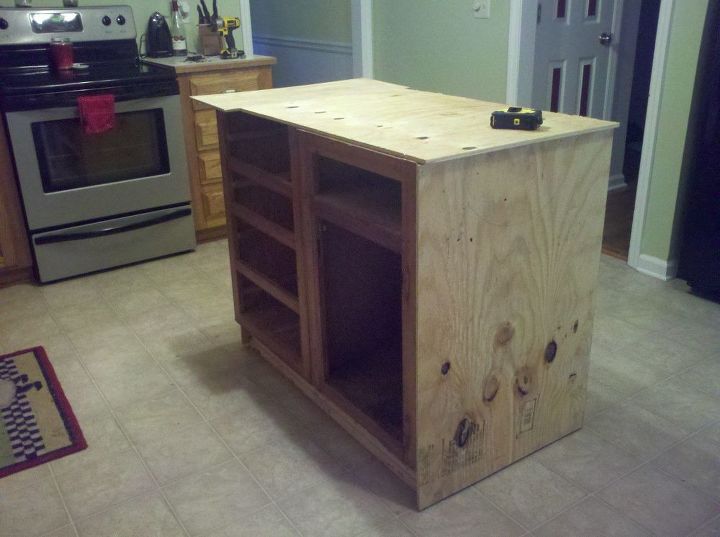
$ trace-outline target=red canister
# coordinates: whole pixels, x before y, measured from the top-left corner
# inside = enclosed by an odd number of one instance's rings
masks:
[[[51,65],[56,70],[67,70],[72,69],[74,61],[73,46],[69,38],[53,38],[50,44]]]

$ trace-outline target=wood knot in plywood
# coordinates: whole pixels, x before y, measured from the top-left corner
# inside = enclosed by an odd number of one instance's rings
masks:
[[[531,391],[531,387],[533,380],[533,375],[531,370],[527,367],[522,367],[517,373],[515,380],[515,384],[517,393],[522,397],[526,396]]]
[[[483,400],[488,403],[493,401],[497,395],[500,386],[500,382],[495,374],[491,374],[486,380],[484,385],[483,392]]]
[[[496,349],[504,346],[508,344],[513,338],[515,333],[515,329],[511,322],[507,321],[499,326],[496,331],[494,339],[494,346]]]

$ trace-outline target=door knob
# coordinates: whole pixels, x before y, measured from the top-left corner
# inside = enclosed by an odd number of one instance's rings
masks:
[[[608,46],[611,44],[612,40],[612,34],[607,32],[604,32],[600,34],[599,38],[598,38],[601,45]]]

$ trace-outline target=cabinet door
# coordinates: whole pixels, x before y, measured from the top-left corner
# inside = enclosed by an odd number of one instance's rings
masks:
[[[312,335],[313,358],[312,369],[315,384],[406,465],[414,466],[415,364],[415,192],[417,165],[411,162],[305,132],[299,132],[301,190],[303,201],[304,234],[314,239],[307,241],[310,311],[315,329]]]

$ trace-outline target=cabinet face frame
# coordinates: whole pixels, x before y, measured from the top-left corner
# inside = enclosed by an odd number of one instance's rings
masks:
[[[296,136],[299,165],[298,174],[302,204],[302,226],[307,250],[304,255],[306,262],[305,274],[309,275],[307,295],[310,336],[312,383],[324,394],[331,399],[377,438],[411,468],[415,467],[416,366],[415,362],[416,260],[416,185],[417,165],[412,162],[336,141],[298,129]],[[401,238],[400,254],[402,279],[401,299],[402,305],[402,375],[403,437],[401,444],[368,416],[352,404],[327,382],[329,361],[323,319],[325,308],[322,287],[321,239],[318,221],[323,218],[315,211],[315,195],[319,189],[318,158],[326,158],[370,172],[399,183],[401,196]],[[374,243],[389,250],[381,237]],[[350,225],[342,228],[351,233],[356,234]]]

